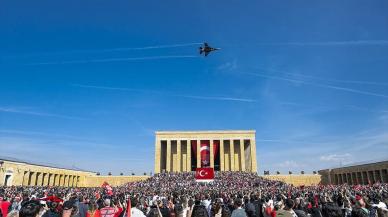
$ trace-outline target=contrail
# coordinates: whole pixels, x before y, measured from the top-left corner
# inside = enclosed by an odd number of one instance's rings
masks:
[[[53,117],[66,119],[81,120],[85,120],[82,118],[69,116],[63,115],[53,114],[49,113],[45,113],[30,111],[19,110],[19,109],[7,107],[0,107],[0,112],[16,113],[20,114],[29,115],[37,116],[48,117]]]
[[[92,85],[74,84],[70,84],[73,86],[85,88],[92,88],[96,89],[113,90],[125,91],[138,92],[147,93],[163,95],[167,96],[178,97],[194,99],[201,100],[207,100],[228,101],[234,101],[241,102],[252,103],[256,102],[256,100],[247,98],[240,98],[228,97],[208,96],[187,95],[180,94],[176,94],[165,92],[149,90],[141,89],[126,88],[116,87],[96,86]]]
[[[349,88],[331,85],[321,84],[310,82],[305,81],[301,80],[292,79],[281,77],[269,75],[258,73],[243,73],[266,78],[273,79],[281,80],[291,82],[295,82],[303,84],[308,85],[325,88],[339,90],[347,92],[356,93],[364,95],[375,96],[377,97],[388,98],[388,95],[387,95],[376,93],[365,91]]]
[[[285,45],[298,46],[366,46],[371,45],[384,46],[388,46],[388,40],[350,40],[348,41],[332,41],[312,42],[283,42],[263,43],[256,43],[256,45],[271,46]]]
[[[298,76],[308,78],[324,81],[341,83],[352,84],[357,84],[370,85],[387,86],[388,86],[388,83],[382,82],[367,81],[351,80],[345,80],[329,78],[318,77],[316,76],[312,76],[294,73],[283,73],[285,74]]]
[[[176,44],[156,45],[152,46],[136,47],[127,47],[115,48],[105,49],[85,50],[73,50],[65,51],[53,52],[35,53],[22,55],[6,56],[10,58],[17,57],[27,57],[45,55],[57,55],[66,54],[87,53],[96,53],[115,52],[120,51],[141,50],[162,49],[180,47],[186,47],[191,46],[200,45],[203,43],[195,42],[193,43],[184,43]]]
[[[25,65],[51,65],[70,64],[76,64],[95,63],[114,62],[137,61],[135,60],[150,60],[165,59],[184,58],[198,58],[198,56],[190,55],[179,55],[181,56],[175,55],[172,55],[168,56],[160,56],[140,57],[120,58],[109,58],[101,59],[81,60],[62,61],[52,62],[43,62],[27,64]]]
[[[301,74],[297,73],[293,73],[287,72],[280,70],[269,69],[261,67],[255,67],[261,70],[276,72],[281,73],[287,75],[296,76],[313,79],[330,82],[344,83],[349,84],[360,84],[371,85],[388,86],[388,83],[384,82],[367,81],[353,80],[343,80],[339,79],[327,78],[309,75]]]

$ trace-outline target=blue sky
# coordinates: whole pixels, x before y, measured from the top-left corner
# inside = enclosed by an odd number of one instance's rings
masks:
[[[203,1],[68,1],[1,1],[0,9],[0,155],[41,162],[52,163],[108,173],[149,172],[153,170],[154,130],[199,130],[256,129],[259,170],[306,172],[354,162],[384,159],[388,153],[388,12],[388,1],[385,1]],[[206,41],[222,49],[204,58],[197,54],[198,43]]]

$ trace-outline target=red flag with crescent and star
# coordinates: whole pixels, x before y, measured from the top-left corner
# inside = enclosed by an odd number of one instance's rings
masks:
[[[214,178],[214,169],[212,168],[198,168],[196,169],[195,178],[198,180],[213,180]]]
[[[113,190],[111,186],[106,182],[104,182],[101,187],[105,189],[106,193],[110,196],[113,195]]]

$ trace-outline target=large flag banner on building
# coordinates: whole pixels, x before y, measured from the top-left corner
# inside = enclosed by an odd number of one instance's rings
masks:
[[[205,167],[209,167],[211,166],[210,147],[210,140],[202,140],[201,139],[199,148],[200,156],[199,154],[200,159],[196,159],[201,161],[200,162],[201,168]],[[214,159],[215,159],[218,153],[219,147],[219,141],[215,140],[213,142],[213,155]],[[191,141],[191,147],[193,152],[196,157],[197,155],[197,141]]]
[[[214,179],[214,169],[212,168],[198,168],[196,169],[196,173],[195,175],[196,181],[201,181],[206,182],[213,181]]]

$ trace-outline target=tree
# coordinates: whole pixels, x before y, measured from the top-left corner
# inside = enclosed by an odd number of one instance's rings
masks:
[[[120,173],[121,176],[123,176],[123,173]]]
[[[147,174],[145,171],[143,175],[146,176]]]
[[[292,171],[289,171],[289,175],[293,174],[292,173]]]
[[[100,172],[97,172],[96,175],[99,176],[100,176]]]
[[[134,176],[135,174],[133,171],[131,175]]]
[[[107,174],[110,176],[113,174],[110,172]]]
[[[275,173],[278,175],[281,173],[278,171]]]

